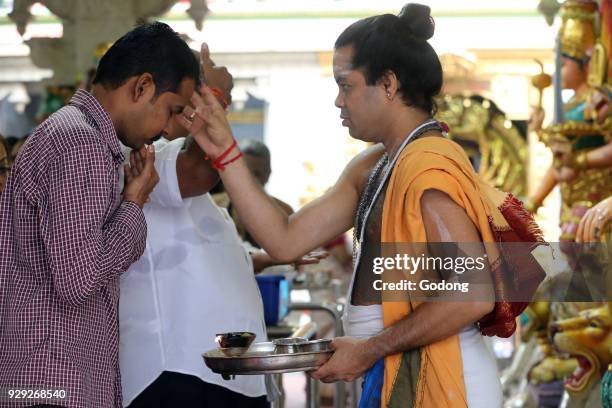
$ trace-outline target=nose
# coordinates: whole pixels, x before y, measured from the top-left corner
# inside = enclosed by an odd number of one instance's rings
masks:
[[[341,108],[344,107],[344,99],[340,91],[338,94],[336,98],[334,103],[337,108]]]
[[[165,128],[160,131],[159,136],[166,138],[167,138],[168,135],[171,135],[176,132],[176,129],[181,126],[177,125],[175,126],[174,122],[177,122],[171,117],[168,121],[165,127]]]

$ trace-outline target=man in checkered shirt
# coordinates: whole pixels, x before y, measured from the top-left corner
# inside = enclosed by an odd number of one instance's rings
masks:
[[[119,275],[141,256],[145,246],[146,226],[142,208],[158,179],[154,166],[154,150],[142,146],[167,132],[172,117],[181,113],[199,82],[199,66],[191,50],[170,27],[160,22],[137,27],[117,41],[100,61],[92,94],[79,89],[68,105],[54,114],[33,132],[16,161],[5,190],[0,197],[0,407],[45,404],[69,407],[120,407],[122,402],[118,360],[118,323]],[[124,159],[119,143],[132,147],[131,166],[126,167],[126,186],[122,192],[118,188],[119,168]],[[14,398],[20,391],[23,398]]]

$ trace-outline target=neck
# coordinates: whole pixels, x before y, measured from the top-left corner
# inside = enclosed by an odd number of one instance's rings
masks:
[[[392,115],[393,119],[390,123],[385,133],[386,137],[383,143],[388,156],[391,160],[395,156],[401,145],[408,135],[418,127],[429,119],[430,119],[430,115],[421,110],[410,107],[405,107],[399,114]]]
[[[589,88],[585,80],[580,86],[575,89],[574,99],[578,100],[582,98],[588,92]]]
[[[93,86],[91,93],[92,95],[100,104],[109,115],[113,123],[113,125],[116,130],[118,135],[120,134],[119,129],[120,129],[121,117],[120,112],[115,108],[119,104],[113,103],[114,99],[114,93],[107,90],[103,85],[98,84]]]

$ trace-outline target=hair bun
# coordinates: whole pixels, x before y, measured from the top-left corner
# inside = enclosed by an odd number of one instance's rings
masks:
[[[409,3],[403,7],[398,16],[401,23],[417,38],[427,40],[433,36],[435,28],[435,24],[433,19],[430,14],[431,10],[429,6],[413,3]]]

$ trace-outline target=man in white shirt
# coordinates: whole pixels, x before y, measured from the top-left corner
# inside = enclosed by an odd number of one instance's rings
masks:
[[[251,258],[244,249],[231,219],[226,212],[215,205],[208,192],[218,182],[218,175],[204,159],[204,154],[190,138],[177,137],[180,128],[177,123],[176,131],[156,143],[156,168],[161,179],[144,210],[149,231],[144,256],[122,276],[120,306],[120,360],[124,405],[132,407],[221,407],[268,407],[263,376],[238,376],[235,380],[226,381],[206,367],[200,353],[215,347],[215,334],[220,332],[241,331],[255,332],[258,341],[266,341],[262,301],[254,276]],[[228,102],[233,84],[231,76],[224,67],[214,67],[204,43],[201,54],[205,82],[220,89]]]

